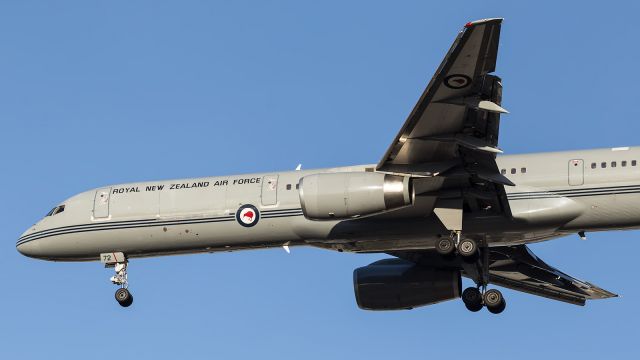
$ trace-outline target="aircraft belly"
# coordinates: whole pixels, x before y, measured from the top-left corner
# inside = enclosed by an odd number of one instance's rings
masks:
[[[383,252],[395,250],[406,250],[429,249],[434,248],[437,239],[450,233],[435,216],[399,219],[381,218],[375,217],[344,221],[335,224],[326,238],[307,239],[306,242],[310,245],[322,248],[341,251],[364,252]],[[557,226],[539,225],[532,225],[522,221],[512,220],[502,216],[488,216],[484,217],[464,217],[464,235],[476,239],[486,238],[490,245],[513,245],[544,241],[558,236]]]

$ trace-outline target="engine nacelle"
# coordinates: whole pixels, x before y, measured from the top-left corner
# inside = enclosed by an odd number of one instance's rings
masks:
[[[436,269],[418,266],[411,262],[399,259],[385,259],[373,263],[367,266],[359,268],[354,271],[354,288],[356,300],[359,307],[366,310],[399,310],[428,305],[460,297],[461,291],[461,276],[459,271]]]
[[[317,220],[326,220],[351,218],[378,213],[403,207],[412,203],[412,198],[409,177],[400,176],[371,172],[346,172],[342,173],[330,173],[309,175],[302,178],[299,183],[299,192],[303,213],[308,219]]]

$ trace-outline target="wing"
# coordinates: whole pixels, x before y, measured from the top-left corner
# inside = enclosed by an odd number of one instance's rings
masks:
[[[488,279],[490,283],[523,292],[577,305],[584,305],[587,300],[610,298],[617,295],[584,281],[577,279],[550,266],[533,254],[527,246],[523,245],[514,246],[496,247],[489,248],[489,256]],[[478,275],[469,273],[469,265],[458,260],[444,258],[435,251],[403,252],[392,252],[388,254],[416,263],[422,266],[441,268],[453,268],[461,270],[464,276],[472,278]],[[475,271],[472,266],[471,270]]]
[[[495,70],[500,30],[502,19],[487,19],[467,24],[458,36],[403,126],[378,166],[379,170],[398,170],[410,168],[410,165],[445,162],[446,160],[459,159],[458,149],[462,147],[490,153],[500,152],[497,148],[499,113],[506,111],[499,106],[501,101],[501,85],[499,77],[487,75]]]
[[[495,70],[500,31],[502,19],[486,19],[467,24],[459,34],[416,105],[377,167],[377,171],[408,175],[418,178],[415,182],[418,196],[422,188],[428,189],[429,195],[445,201],[444,208],[451,208],[451,204],[464,204],[465,208],[474,210],[489,209],[497,213],[510,214],[503,185],[513,185],[507,178],[501,175],[495,161],[496,154],[502,151],[497,147],[500,115],[506,112],[501,106],[502,86],[500,77],[488,74]],[[460,210],[464,205],[453,205],[453,209],[458,211],[458,215],[450,216],[448,211],[436,212],[447,228],[454,229],[460,222]],[[453,201],[441,197],[443,191],[448,189],[463,190],[466,195],[455,195]]]
[[[548,265],[531,252],[526,245],[490,248],[489,282],[515,290],[545,297],[578,305],[584,305],[586,300],[610,298],[617,295],[589,283],[576,279]]]

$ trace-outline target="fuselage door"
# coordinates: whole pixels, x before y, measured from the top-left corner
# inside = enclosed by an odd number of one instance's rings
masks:
[[[569,161],[568,168],[568,181],[569,185],[576,186],[584,184],[584,161],[581,159],[573,159]]]
[[[277,201],[278,175],[265,175],[262,180],[262,193],[261,191],[262,204],[263,206],[272,205],[276,205]]]
[[[95,194],[94,202],[93,215],[94,218],[105,218],[109,217],[109,201],[111,188],[103,188],[97,190]]]

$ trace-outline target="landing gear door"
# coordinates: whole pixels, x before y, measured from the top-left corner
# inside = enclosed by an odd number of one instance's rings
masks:
[[[575,186],[584,185],[584,161],[581,159],[573,159],[569,161],[568,168],[568,181],[569,185]]]
[[[102,218],[109,218],[109,201],[111,188],[103,188],[96,191],[94,200],[93,217],[97,219]]]
[[[262,180],[262,193],[261,191],[262,205],[265,206],[272,205],[276,205],[277,201],[278,176],[279,175],[265,175]]]

